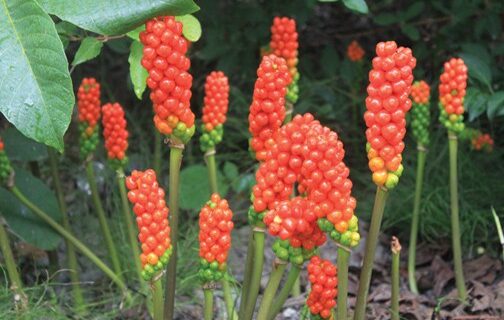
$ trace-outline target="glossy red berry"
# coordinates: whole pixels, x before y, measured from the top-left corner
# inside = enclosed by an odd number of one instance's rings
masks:
[[[298,34],[296,30],[296,20],[286,17],[275,17],[271,29],[271,36],[270,49],[272,54],[285,59],[292,77],[294,77],[297,72],[298,54]]]
[[[412,72],[417,63],[409,48],[399,47],[392,41],[377,43],[376,50],[377,55],[372,62],[372,69],[369,73],[369,84],[367,88],[366,109],[364,117],[367,128],[366,132],[369,167],[373,173],[373,180],[377,185],[392,188],[397,184],[402,171],[402,152],[404,148],[403,140],[406,132],[406,114],[410,109],[412,104],[409,98],[413,76]]]
[[[462,132],[464,128],[463,118],[464,108],[464,99],[466,94],[467,78],[468,69],[463,60],[459,58],[453,58],[444,64],[444,70],[440,77],[439,89],[440,115],[439,119],[446,128],[456,133]]]
[[[103,132],[108,159],[119,166],[123,166],[127,160],[126,153],[128,146],[128,137],[129,135],[126,126],[127,124],[124,111],[122,107],[119,103],[107,103],[102,108],[103,117],[102,118]]]
[[[350,61],[354,61],[355,62],[360,61],[364,58],[365,52],[358,42],[354,40],[348,45],[347,50],[347,55]]]
[[[99,127],[98,125],[101,114],[100,85],[94,78],[84,78],[82,81],[77,93],[77,102],[80,137],[80,153],[82,158],[86,158],[95,151],[98,141],[98,135]]]
[[[220,71],[213,71],[207,76],[205,84],[205,92],[202,121],[204,125],[205,131],[209,132],[219,125],[223,125],[226,120],[226,115],[228,110],[229,98],[229,86],[228,79],[224,73]]]
[[[162,271],[167,264],[172,251],[170,236],[170,229],[168,219],[169,210],[165,201],[165,193],[163,189],[159,187],[154,170],[149,169],[143,172],[135,170],[126,179],[126,185],[129,190],[128,195],[128,199],[133,205],[133,210],[136,216],[136,220],[139,232],[138,238],[141,244],[142,251],[140,258],[143,268],[143,276],[145,280],[149,280],[157,273]]]
[[[414,83],[411,87],[411,94],[410,94],[414,103],[421,104],[425,104],[429,103],[430,97],[430,86],[423,80]]]
[[[319,316],[323,319],[327,319],[331,318],[332,310],[336,304],[336,298],[338,293],[337,286],[338,286],[337,269],[330,261],[321,258],[317,256],[311,258],[307,268],[308,272],[308,278],[311,285],[311,289],[306,302],[311,314],[315,316]]]

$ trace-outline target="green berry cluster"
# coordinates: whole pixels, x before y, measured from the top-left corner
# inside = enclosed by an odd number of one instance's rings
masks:
[[[460,115],[453,114],[449,115],[446,112],[443,106],[439,102],[439,106],[440,112],[439,121],[449,130],[457,134],[461,133],[464,129],[465,126],[463,122],[464,118],[462,114]]]
[[[349,247],[353,247],[357,246],[360,240],[360,235],[358,231],[358,218],[354,215],[348,222],[348,228],[345,232],[341,233],[336,230],[333,224],[328,219],[322,218],[317,221],[320,229],[325,232],[328,233],[331,238],[335,241],[345,246]]]
[[[119,170],[117,169],[123,168],[127,165],[128,161],[128,157],[126,155],[123,159],[119,160],[118,158],[110,159],[109,158],[108,162],[111,168],[112,168],[115,170]]]
[[[253,205],[251,205],[248,211],[248,221],[251,226],[255,226],[261,223],[262,223],[266,210],[262,212],[259,213],[255,211]],[[253,195],[252,197],[252,204],[253,202]]]
[[[299,247],[297,248],[290,245],[289,240],[283,240],[277,239],[273,244],[272,248],[276,256],[280,259],[284,261],[288,261],[296,265],[301,266],[304,262],[312,257],[316,253],[316,249],[309,250]]]
[[[295,74],[291,83],[288,87],[287,90],[286,99],[294,105],[297,101],[299,97],[299,88],[298,83],[300,76],[299,72]]]
[[[387,189],[392,189],[396,187],[403,172],[404,168],[405,167],[401,164],[396,171],[388,172],[387,178],[385,184],[384,184]]]
[[[205,259],[200,259],[200,268],[198,274],[199,279],[203,283],[214,281],[218,281],[222,279],[226,273],[227,265],[225,262],[220,264],[217,261],[209,262]]]
[[[411,112],[412,116],[412,120],[411,124],[413,135],[417,141],[417,143],[425,146],[429,144],[429,133],[430,115],[429,104],[418,104],[413,102]]]
[[[80,154],[82,159],[85,159],[96,150],[96,148],[99,142],[99,127],[97,124],[94,128],[91,134],[92,135],[88,135],[89,130],[86,122],[79,123],[80,141],[79,139]]]
[[[206,152],[215,148],[216,145],[222,141],[223,135],[223,125],[219,124],[212,130],[208,132],[206,130],[204,125],[201,126],[202,134],[200,138],[200,147],[203,152]]]
[[[176,138],[180,140],[183,144],[187,144],[195,132],[195,127],[194,125],[188,128],[185,123],[181,122],[178,122],[171,135]]]
[[[170,248],[166,250],[164,254],[159,258],[159,260],[156,265],[146,264],[143,269],[141,273],[142,277],[145,281],[148,281],[154,277],[158,273],[163,271],[167,265],[171,256],[173,247],[170,247]]]
[[[0,150],[0,183],[1,185],[5,184],[8,180],[13,170],[11,166],[10,161],[7,156],[7,155],[4,150]]]

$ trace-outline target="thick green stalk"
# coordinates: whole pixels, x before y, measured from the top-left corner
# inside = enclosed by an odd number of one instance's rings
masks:
[[[212,320],[213,318],[213,289],[209,288],[204,288],[204,319],[207,320]]]
[[[167,267],[167,278],[165,290],[165,296],[164,311],[165,319],[169,320],[173,319],[174,313],[175,289],[176,287],[176,274],[177,252],[178,228],[179,200],[179,177],[181,164],[183,153],[183,146],[182,148],[177,144],[171,144],[170,149],[169,184],[169,201],[171,236],[173,250],[172,255]]]
[[[205,154],[205,158],[208,170],[208,174],[210,186],[211,193],[218,193],[217,174],[217,170],[215,156],[215,150],[213,149],[211,150],[210,150]]]
[[[338,285],[337,308],[337,320],[347,320],[347,310],[348,288],[348,274],[350,251],[346,249],[339,246],[338,249],[337,265],[338,277]]]
[[[415,192],[413,213],[409,245],[408,254],[408,277],[410,290],[417,295],[419,292],[417,286],[415,275],[416,263],[416,248],[419,224],[419,217],[421,198],[423,179],[426,155],[426,150],[422,145],[418,145],[418,159],[417,164],[416,183]]]
[[[154,129],[154,149],[153,168],[157,175],[158,176],[162,176],[161,168],[162,162],[162,150],[163,138],[159,131],[156,129]]]
[[[260,228],[264,228],[264,225],[263,225],[256,229],[253,230],[254,252],[253,266],[247,298],[245,307],[243,315],[240,319],[248,320],[252,319],[260,286],[260,282],[263,268],[264,258],[264,244],[265,234],[264,230],[259,231],[258,229]]]
[[[246,303],[248,295],[254,260],[255,249],[253,237],[253,233],[252,230],[249,234],[248,243],[247,253],[244,272],[244,276],[242,288],[241,293],[241,301],[239,311],[240,318],[242,317],[245,310]]]
[[[131,249],[133,254],[133,260],[135,264],[135,267],[139,280],[142,281],[142,268],[140,260],[140,254],[139,245],[137,239],[137,233],[133,224],[131,211],[127,196],[127,193],[125,183],[125,174],[123,168],[119,168],[117,172],[117,180],[121,199],[123,216],[126,226]]]
[[[80,286],[78,262],[74,246],[66,239],[65,243],[67,251],[68,266],[70,270],[70,278],[72,282],[72,292],[75,304],[76,310],[84,311],[86,306],[84,302],[82,291]],[[51,173],[53,180],[54,187],[56,192],[59,206],[62,216],[62,220],[63,226],[67,231],[71,232],[68,214],[62,186],[59,174],[58,163],[58,159],[56,153],[53,149],[48,147],[47,150],[48,151]]]
[[[399,320],[399,301],[400,279],[399,271],[400,263],[400,255],[401,247],[399,242],[396,237],[392,237],[391,247],[392,255],[392,270],[391,274],[392,274],[391,278],[392,282],[391,293],[391,320]]]
[[[459,217],[458,194],[457,162],[457,147],[458,143],[456,134],[450,131],[448,132],[449,146],[450,176],[451,223],[452,229],[452,236],[453,256],[456,285],[459,297],[462,301],[466,301],[467,297],[467,293],[465,285],[463,270],[462,257],[460,227]]]
[[[366,240],[365,251],[364,258],[359,281],[359,285],[355,311],[354,320],[365,320],[365,315],[367,303],[367,299],[372,273],[376,248],[385,206],[388,193],[387,189],[378,186],[377,189],[374,203],[369,230]]]
[[[100,269],[122,290],[129,296],[126,285],[122,279],[117,275],[85,245],[76,238],[69,232],[46,213],[27,199],[24,195],[16,186],[11,186],[10,190],[22,203],[41,219],[61,235],[64,239],[69,241],[73,246],[89,259]]]
[[[151,287],[153,303],[153,320],[163,320],[163,314],[164,310],[163,301],[163,292],[162,283],[161,279],[158,279],[151,283]]]
[[[300,295],[301,293],[301,284],[299,276],[295,281],[292,288],[292,296],[295,297]]]
[[[301,266],[291,264],[291,266],[287,278],[283,287],[275,298],[270,308],[267,319],[269,320],[273,320],[276,316],[281,310],[290,293],[292,292],[292,288],[295,283],[298,278],[299,280],[299,275],[301,271]]]
[[[269,312],[276,293],[284,272],[286,268],[287,264],[285,261],[279,261],[278,264],[276,260],[275,264],[274,269],[271,274],[266,288],[264,293],[258,313],[257,319],[267,319],[268,314]]]
[[[27,297],[24,292],[22,282],[11,250],[9,238],[3,223],[3,219],[0,215],[0,247],[5,263],[8,275],[10,282],[10,287],[14,293],[20,295],[21,308],[22,310],[27,309]]]
[[[87,160],[86,166],[86,170],[87,176],[91,191],[93,201],[94,205],[99,221],[110,258],[113,268],[117,276],[123,279],[121,267],[116,248],[114,244],[113,240],[103,207],[100,199],[97,186],[92,162]]]
[[[224,277],[221,281],[226,308],[228,319],[234,320],[238,319],[238,316],[235,309],[234,301],[231,294],[231,287],[228,280]]]

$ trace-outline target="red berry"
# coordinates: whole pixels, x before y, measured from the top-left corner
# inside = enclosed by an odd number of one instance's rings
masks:
[[[468,69],[463,60],[459,58],[453,58],[444,64],[444,72],[440,75],[439,92],[439,97],[441,104],[444,108],[448,116],[453,114],[460,115],[464,113],[463,101],[466,93],[467,79],[468,75],[467,74]]]
[[[213,71],[207,76],[205,86],[205,93],[202,120],[206,131],[209,132],[213,130],[216,126],[224,124],[226,120],[226,114],[228,110],[228,106],[229,88],[228,79],[224,73],[220,71]]]
[[[88,129],[84,130],[88,137],[92,135],[99,120],[100,116],[101,107],[100,94],[100,84],[93,78],[84,78],[82,81],[77,93],[77,97],[78,117],[79,121],[86,124]]]
[[[365,52],[360,45],[356,40],[353,40],[348,46],[347,51],[347,55],[350,60],[356,62],[356,61],[360,61],[363,59]]]
[[[338,293],[337,288],[338,279],[337,278],[337,268],[329,261],[316,256],[311,258],[307,268],[308,272],[308,278],[311,285],[311,289],[306,302],[308,307],[313,315],[318,315],[324,319],[330,319],[332,312],[332,310],[336,304],[335,299]]]
[[[103,133],[105,140],[105,146],[109,160],[118,159],[116,160],[121,160],[125,159],[126,151],[128,147],[128,132],[126,128],[126,124],[125,114],[122,106],[118,103],[110,104],[112,103],[107,103],[102,107],[103,119],[102,117]]]
[[[411,88],[411,94],[410,94],[414,102],[418,104],[426,104],[429,102],[430,96],[430,88],[428,84],[424,81],[422,80],[414,83]]]
[[[296,30],[296,21],[287,17],[275,17],[271,29],[271,38],[270,45],[271,53],[277,56],[285,59],[292,77],[297,73],[298,53],[298,34]]]

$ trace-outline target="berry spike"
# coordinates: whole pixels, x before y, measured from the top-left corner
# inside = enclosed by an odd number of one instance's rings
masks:
[[[163,189],[159,187],[154,170],[150,169],[143,171],[134,170],[126,180],[126,185],[129,190],[128,195],[128,199],[133,205],[133,210],[135,214],[139,233],[138,239],[140,240],[142,252],[140,259],[143,267],[142,276],[146,281],[152,279],[157,273],[161,272],[168,263],[172,250],[170,238],[170,229],[168,219],[169,210],[165,201],[165,193]]]
[[[221,280],[226,272],[228,252],[231,246],[231,232],[234,226],[232,220],[233,214],[226,199],[221,199],[217,193],[213,193],[211,198],[200,211],[199,220],[199,225],[200,229],[199,236],[199,240],[200,270],[198,275],[203,283]]]
[[[224,73],[220,71],[213,71],[207,76],[205,86],[205,92],[202,121],[203,122],[202,127],[203,134],[200,138],[200,143],[202,151],[206,152],[215,148],[215,145],[222,141],[223,133],[223,125],[226,120],[226,114],[228,110],[229,98],[229,86],[228,79]]]
[[[464,107],[464,98],[466,94],[467,78],[468,69],[463,60],[459,58],[453,58],[444,64],[444,72],[440,75],[439,92],[439,101],[440,113],[439,120],[447,129],[457,133],[463,132],[464,127],[463,119]]]
[[[426,82],[422,80],[414,83],[411,88],[412,106],[412,120],[411,124],[413,135],[419,145],[424,146],[429,145],[429,136],[430,112],[430,87]]]
[[[484,134],[480,132],[478,132],[478,133],[471,141],[472,148],[475,150],[480,151],[482,150],[487,152],[491,152],[493,151],[494,141],[489,134]]]
[[[126,127],[127,124],[124,111],[122,107],[119,103],[107,103],[102,108],[103,117],[102,118],[103,132],[108,159],[112,166],[117,169],[125,166],[128,160],[126,153],[128,146],[128,138],[129,134]]]
[[[10,161],[4,149],[4,143],[1,137],[0,138],[0,185],[6,184],[11,176],[13,169],[11,165]]]
[[[293,80],[291,84],[289,85],[286,99],[293,104],[297,102],[299,89],[298,87],[298,83],[300,75],[297,69],[298,59],[298,34],[296,28],[296,20],[286,17],[275,17],[271,29],[271,34],[270,49],[273,54],[286,60],[288,68]]]
[[[348,45],[347,50],[347,55],[350,61],[357,62],[362,61],[363,58],[365,54],[365,52],[358,42],[354,40]]]
[[[269,55],[263,57],[257,72],[258,77],[255,84],[252,103],[250,107],[249,120],[249,130],[252,135],[250,146],[255,153],[257,160],[262,161],[266,158],[267,150],[273,142],[273,137],[275,133],[281,126],[285,117],[285,96],[287,91],[287,87],[292,80],[286,63],[284,59],[273,55]]]
[[[179,139],[184,143],[188,142],[194,133],[194,123],[195,117],[190,108],[192,77],[188,71],[190,67],[190,60],[186,55],[188,47],[187,41],[182,35],[182,23],[175,20],[173,16],[151,18],[146,24],[146,30],[140,33],[140,41],[144,44],[143,57],[141,63],[148,72],[147,84],[151,91],[150,97],[153,103],[155,115],[154,122],[160,133]]]
[[[80,140],[80,153],[82,158],[85,159],[93,153],[97,146],[99,138],[99,121],[101,114],[100,85],[94,78],[84,78],[82,81],[77,94],[77,100]]]
[[[375,184],[379,186],[385,186],[390,189],[396,186],[403,169],[402,162],[402,152],[404,148],[403,140],[406,132],[406,123],[405,116],[412,104],[409,98],[413,76],[412,72],[417,63],[409,48],[399,47],[392,41],[377,43],[376,50],[377,55],[372,62],[373,67],[369,74],[369,84],[367,88],[368,96],[365,101],[367,110],[363,116],[367,127],[366,136],[368,142],[366,148],[368,153],[369,167],[373,173],[372,177]]]
[[[335,298],[337,297],[338,292],[337,285],[338,287],[337,268],[329,261],[316,256],[311,258],[307,268],[308,272],[308,278],[311,285],[311,289],[306,302],[311,314],[315,318],[330,319],[332,315],[332,310],[336,304]]]

